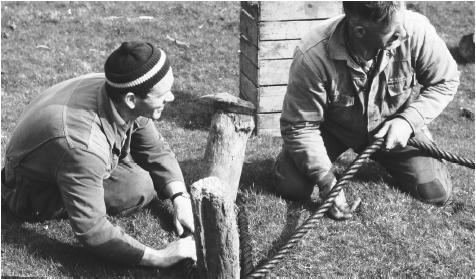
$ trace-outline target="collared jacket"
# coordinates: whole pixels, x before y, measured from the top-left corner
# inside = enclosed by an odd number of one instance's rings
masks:
[[[79,241],[95,253],[117,262],[136,264],[142,259],[145,246],[114,225],[107,219],[104,198],[103,180],[108,178],[118,163],[119,159],[131,152],[137,163],[150,173],[156,191],[160,194],[164,186],[173,181],[183,181],[183,176],[174,154],[164,141],[151,120],[140,117],[133,123],[128,125],[121,119],[104,89],[105,79],[103,74],[90,74],[62,82],[46,90],[34,99],[21,116],[6,148],[5,167],[5,179],[7,186],[16,188],[15,200],[8,200],[9,205],[15,213],[27,219],[38,220],[47,219],[64,208],[69,216],[72,229]]]
[[[358,149],[364,147],[386,119],[397,116],[407,120],[414,132],[419,131],[436,118],[453,98],[459,84],[459,74],[456,64],[444,42],[437,34],[435,29],[423,15],[409,11],[403,11],[403,27],[407,34],[397,47],[390,50],[381,50],[373,80],[368,78],[366,74],[349,56],[344,39],[346,21],[344,14],[324,21],[302,39],[294,54],[294,58],[290,70],[287,91],[284,99],[281,120],[281,133],[284,141],[283,148],[293,159],[296,166],[310,179],[321,187],[334,177],[330,169],[332,165],[326,151],[321,134],[321,129],[325,129],[342,143],[351,148]],[[418,82],[422,87],[418,94],[412,94],[412,88]]]

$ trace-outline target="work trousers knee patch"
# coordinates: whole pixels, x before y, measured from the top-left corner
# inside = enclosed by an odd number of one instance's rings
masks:
[[[417,192],[419,197],[421,201],[428,203],[439,205],[443,205],[449,198],[450,194],[444,186],[439,179],[435,179],[427,183],[417,184]]]

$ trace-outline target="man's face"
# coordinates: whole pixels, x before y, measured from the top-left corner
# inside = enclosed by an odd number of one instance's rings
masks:
[[[402,11],[399,11],[394,12],[389,21],[387,25],[379,23],[369,22],[365,29],[366,29],[365,35],[362,41],[367,44],[367,48],[372,49],[392,49],[398,46],[403,39],[406,38],[407,34],[403,27]]]
[[[166,103],[174,101],[174,96],[171,90],[174,80],[173,75],[171,70],[160,82],[156,84],[146,96],[145,98],[138,97],[136,103],[135,109],[134,109],[137,116],[141,116],[155,120],[159,119],[161,115]]]

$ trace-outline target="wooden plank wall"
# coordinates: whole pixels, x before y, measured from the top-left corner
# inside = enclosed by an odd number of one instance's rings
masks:
[[[324,2],[308,2],[246,1],[241,3],[240,22],[240,97],[253,102],[257,108],[257,132],[271,134],[279,136],[279,118],[288,79],[288,74],[295,48],[301,38],[324,19],[340,14],[342,10],[340,1]]]

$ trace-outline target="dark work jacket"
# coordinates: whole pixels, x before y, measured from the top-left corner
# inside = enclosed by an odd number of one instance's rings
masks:
[[[31,102],[19,120],[6,148],[5,173],[6,187],[13,189],[14,195],[9,195],[6,201],[11,210],[21,217],[31,220],[42,220],[52,218],[62,210],[66,210],[74,233],[80,242],[98,254],[114,261],[131,264],[137,264],[143,256],[145,246],[125,233],[107,219],[104,198],[103,180],[108,178],[118,163],[120,157],[124,157],[130,152],[138,164],[150,173],[156,190],[159,194],[167,184],[173,181],[184,181],[176,157],[164,141],[151,120],[140,117],[132,123],[124,123],[104,89],[104,74],[90,74],[62,82],[44,91]]]

